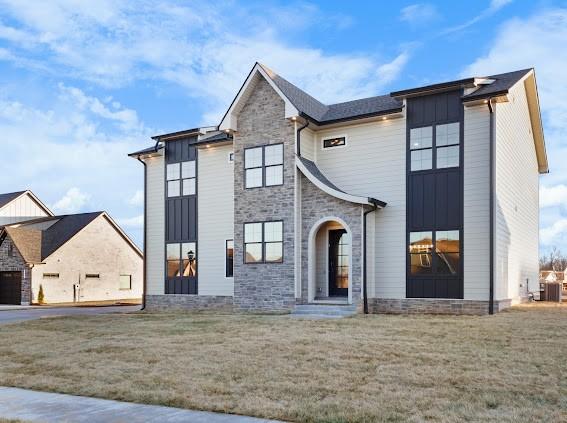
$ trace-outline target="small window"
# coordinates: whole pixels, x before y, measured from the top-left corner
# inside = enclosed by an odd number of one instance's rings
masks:
[[[416,128],[410,129],[410,147],[411,171],[416,171],[432,169],[432,126],[427,126],[429,127]]]
[[[432,258],[433,240],[431,231],[426,231],[422,232],[410,232],[410,239],[409,251],[410,259],[410,273],[413,275],[429,274],[432,270]]]
[[[459,165],[460,145],[460,126],[458,122],[436,126],[436,167],[441,168],[458,167]]]
[[[229,154],[228,152],[228,161],[229,163],[233,163],[234,161],[234,152],[230,152]]]
[[[254,188],[268,186],[283,185],[283,144],[274,144],[259,147],[249,148],[245,150],[245,188]]]
[[[86,273],[85,278],[96,278],[96,279],[100,278],[100,274],[87,274]]]
[[[166,173],[167,183],[167,196],[170,197],[196,195],[196,162],[193,160],[179,163],[168,164]]]
[[[8,252],[7,250],[8,257],[15,257],[14,248],[13,244],[9,243],[8,246]]]
[[[226,241],[225,252],[225,276],[228,277],[233,277],[234,255],[234,244],[233,240],[228,240]]]
[[[244,231],[244,247],[245,263],[279,263],[283,262],[283,222],[278,221],[276,222],[252,223],[245,224]]]
[[[132,290],[131,275],[120,275],[120,285],[119,289],[122,290]]]
[[[193,241],[186,243],[176,243],[166,244],[167,278],[186,277],[195,277],[197,270],[197,256],[196,245]]]
[[[43,273],[43,279],[58,279],[59,277],[59,273]]]
[[[326,139],[323,140],[323,147],[324,149],[337,147],[346,146],[346,137],[342,136],[344,137],[338,137]]]

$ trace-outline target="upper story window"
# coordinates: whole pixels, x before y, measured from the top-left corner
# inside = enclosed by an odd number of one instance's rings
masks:
[[[457,167],[460,165],[460,124],[457,122],[453,123],[410,129],[410,161],[411,171],[429,170],[433,168],[435,162],[435,168],[440,169],[444,168]],[[432,156],[435,150],[435,158]]]
[[[275,144],[245,149],[245,188],[251,188],[280,185],[283,185],[283,144]]]
[[[168,243],[166,246],[167,278],[186,277],[196,277],[197,267],[197,256],[196,243],[192,242],[186,243]]]
[[[342,147],[346,146],[346,137],[344,136],[340,136],[342,137],[337,137],[333,138],[323,139],[323,149],[326,149],[338,147]]]
[[[195,195],[196,191],[196,169],[195,160],[178,163],[167,164],[167,196],[171,197]]]
[[[283,262],[283,221],[269,222],[247,223],[244,226],[244,257],[245,263],[279,263]]]

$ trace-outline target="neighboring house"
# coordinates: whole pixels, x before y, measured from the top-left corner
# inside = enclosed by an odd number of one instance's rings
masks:
[[[96,212],[70,215],[42,217],[22,222],[9,224],[0,229],[0,304],[24,304],[37,303],[40,289],[44,292],[44,303],[62,303],[138,299],[142,296],[143,260],[142,253],[113,220],[104,212]]]
[[[53,216],[53,214],[31,191],[27,190],[12,193],[0,194],[0,226],[4,225],[37,218],[40,217]]]
[[[323,104],[264,66],[256,63],[218,127],[196,128],[154,137],[155,146],[130,154],[145,164],[146,206],[146,298],[148,308],[181,307],[231,307],[236,310],[277,312],[293,310],[297,304],[326,303],[353,304],[372,312],[492,313],[527,298],[529,291],[538,291],[538,202],[539,174],[548,172],[547,161],[534,71],[530,69],[486,77],[474,77],[331,105]]]
[[[562,282],[564,281],[564,272],[562,271],[546,270],[548,271],[540,271],[540,281],[549,283]]]

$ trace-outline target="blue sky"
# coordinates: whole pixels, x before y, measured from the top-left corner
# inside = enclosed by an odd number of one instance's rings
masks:
[[[567,1],[517,1],[508,0],[416,2],[274,1],[194,1],[56,0],[44,1],[0,0],[0,156],[3,160],[0,193],[30,188],[58,213],[107,210],[138,243],[142,244],[142,166],[126,154],[151,143],[149,136],[203,125],[216,125],[255,61],[260,61],[324,102],[344,101],[466,76],[481,76],[535,66],[538,81],[551,173],[541,178],[541,247],[544,251],[554,245],[567,251],[567,81]]]

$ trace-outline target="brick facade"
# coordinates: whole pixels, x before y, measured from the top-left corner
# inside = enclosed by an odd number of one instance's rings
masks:
[[[21,305],[28,305],[32,302],[31,283],[31,270],[24,260],[11,240],[9,236],[7,236],[0,246],[0,272],[8,271],[21,272],[22,276],[21,289]],[[12,255],[8,254],[11,249]]]
[[[146,309],[152,311],[175,310],[196,310],[194,309],[205,310],[232,311],[233,307],[233,297],[229,296],[214,296],[192,295],[184,295],[169,294],[165,295],[146,295]]]
[[[284,102],[265,79],[261,78],[238,116],[238,131],[234,137],[234,195],[235,199],[234,254],[234,305],[236,310],[247,311],[281,312],[291,310],[295,304],[294,271],[294,220],[295,200],[294,195],[295,173],[295,142],[294,125],[285,118]],[[284,155],[284,183],[280,186],[248,189],[244,188],[244,148],[283,143]],[[283,263],[259,264],[244,264],[243,240],[244,223],[272,221],[283,220]]]
[[[415,298],[403,299],[391,299],[369,298],[369,313],[415,314],[440,314],[463,315],[484,315],[489,313],[489,302],[487,301],[455,299],[419,299]],[[512,305],[510,300],[503,300],[501,301],[495,301],[494,311],[498,312]]]

